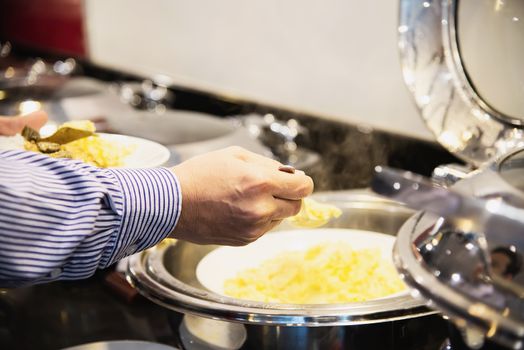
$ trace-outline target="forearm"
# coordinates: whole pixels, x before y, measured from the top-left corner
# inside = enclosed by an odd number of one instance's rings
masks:
[[[104,268],[123,257],[152,246],[165,237],[173,230],[180,213],[181,195],[176,177],[167,169],[119,170],[98,169],[75,161],[53,159],[39,154],[16,151],[0,152],[0,285],[13,286],[59,279],[74,279],[89,277],[99,268]]]

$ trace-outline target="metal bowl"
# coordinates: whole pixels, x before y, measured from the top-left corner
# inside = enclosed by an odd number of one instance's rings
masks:
[[[356,349],[416,349],[437,349],[445,337],[445,326],[439,314],[426,308],[425,303],[408,295],[404,295],[358,303],[310,305],[262,303],[225,297],[206,290],[198,282],[195,271],[200,260],[218,246],[201,246],[181,241],[172,241],[131,257],[127,278],[145,296],[171,310],[192,315],[179,325],[182,338],[191,338],[189,343],[195,344],[195,339],[200,343],[222,348],[272,349],[293,347],[298,349],[342,347]],[[365,191],[345,191],[315,194],[317,200],[334,204],[343,210],[343,215],[329,223],[328,227],[361,229],[395,235],[402,224],[414,212],[394,202],[382,199]],[[215,338],[209,334],[219,329],[221,335]],[[285,224],[279,229],[289,229]]]

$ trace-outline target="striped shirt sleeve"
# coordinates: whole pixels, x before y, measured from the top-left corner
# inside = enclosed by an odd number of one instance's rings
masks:
[[[167,168],[137,169],[100,169],[77,161],[51,158],[44,155],[16,150],[18,151],[0,151],[0,287],[14,287],[60,279],[77,279],[89,277],[99,268],[104,268],[124,257],[150,247],[169,235],[175,227],[181,212],[181,190],[176,176]]]

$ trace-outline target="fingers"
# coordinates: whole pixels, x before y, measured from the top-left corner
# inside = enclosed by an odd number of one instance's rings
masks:
[[[242,236],[232,241],[228,242],[227,246],[228,245],[237,246],[241,246],[246,245],[255,241],[266,233],[270,231],[279,225],[283,220],[272,220],[258,227],[247,235]]]
[[[48,120],[47,113],[43,111],[37,111],[26,115],[11,117],[0,117],[0,135],[9,136],[13,136],[21,132],[26,125],[38,131]]]
[[[0,117],[0,135],[3,136],[12,136],[16,135],[19,131],[19,128],[21,131],[19,117]]]
[[[175,232],[171,233],[170,237],[172,238],[185,240],[191,242],[198,244],[214,244],[230,246],[244,246],[255,241],[266,233],[279,225],[283,220],[272,220],[263,224],[257,225],[257,226],[245,231],[241,229],[237,230],[234,236],[218,236],[211,235],[204,237],[200,237],[190,234],[186,235]]]
[[[274,187],[272,191],[273,196],[277,198],[292,200],[299,200],[311,194],[314,188],[313,180],[303,172],[297,171],[293,174],[285,172],[279,171],[276,169],[272,171],[271,176]]]
[[[269,231],[276,227],[282,223],[282,220],[274,220],[272,221],[268,224],[267,229],[264,233],[265,233]]]
[[[275,197],[283,199],[296,200],[302,199],[312,193],[314,187],[313,180],[302,171],[297,170],[293,173],[278,170],[283,164],[275,160],[246,150],[240,147],[233,146],[228,149],[238,158],[252,165],[257,165],[260,173],[269,180],[271,194]]]
[[[298,214],[301,208],[302,202],[301,200],[290,200],[278,198],[274,199],[276,206],[273,212],[272,218],[275,220],[281,220],[294,215]]]
[[[246,151],[246,158],[252,161],[256,162],[264,167],[271,179],[274,186],[272,193],[275,197],[283,199],[296,200],[302,199],[312,193],[314,186],[312,179],[300,170],[294,170],[293,172],[289,171],[294,168],[287,166],[283,166],[283,164],[273,159],[254,153]],[[282,167],[282,171],[278,170]]]

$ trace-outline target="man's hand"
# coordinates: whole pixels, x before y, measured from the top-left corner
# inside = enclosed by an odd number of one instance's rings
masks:
[[[28,126],[38,131],[47,121],[48,117],[45,111],[36,111],[29,114],[21,116],[14,116],[10,117],[4,116],[0,116],[0,136],[12,136],[17,134],[21,132],[24,126]]]
[[[206,154],[191,159],[176,166],[172,169],[179,179],[182,189],[182,214],[171,237],[182,239],[201,244],[218,244],[235,246],[244,245],[254,241],[266,232],[278,225],[285,218],[297,214],[301,206],[301,199],[313,192],[313,180],[300,171],[292,174],[277,170],[281,163],[237,147],[231,147]]]

